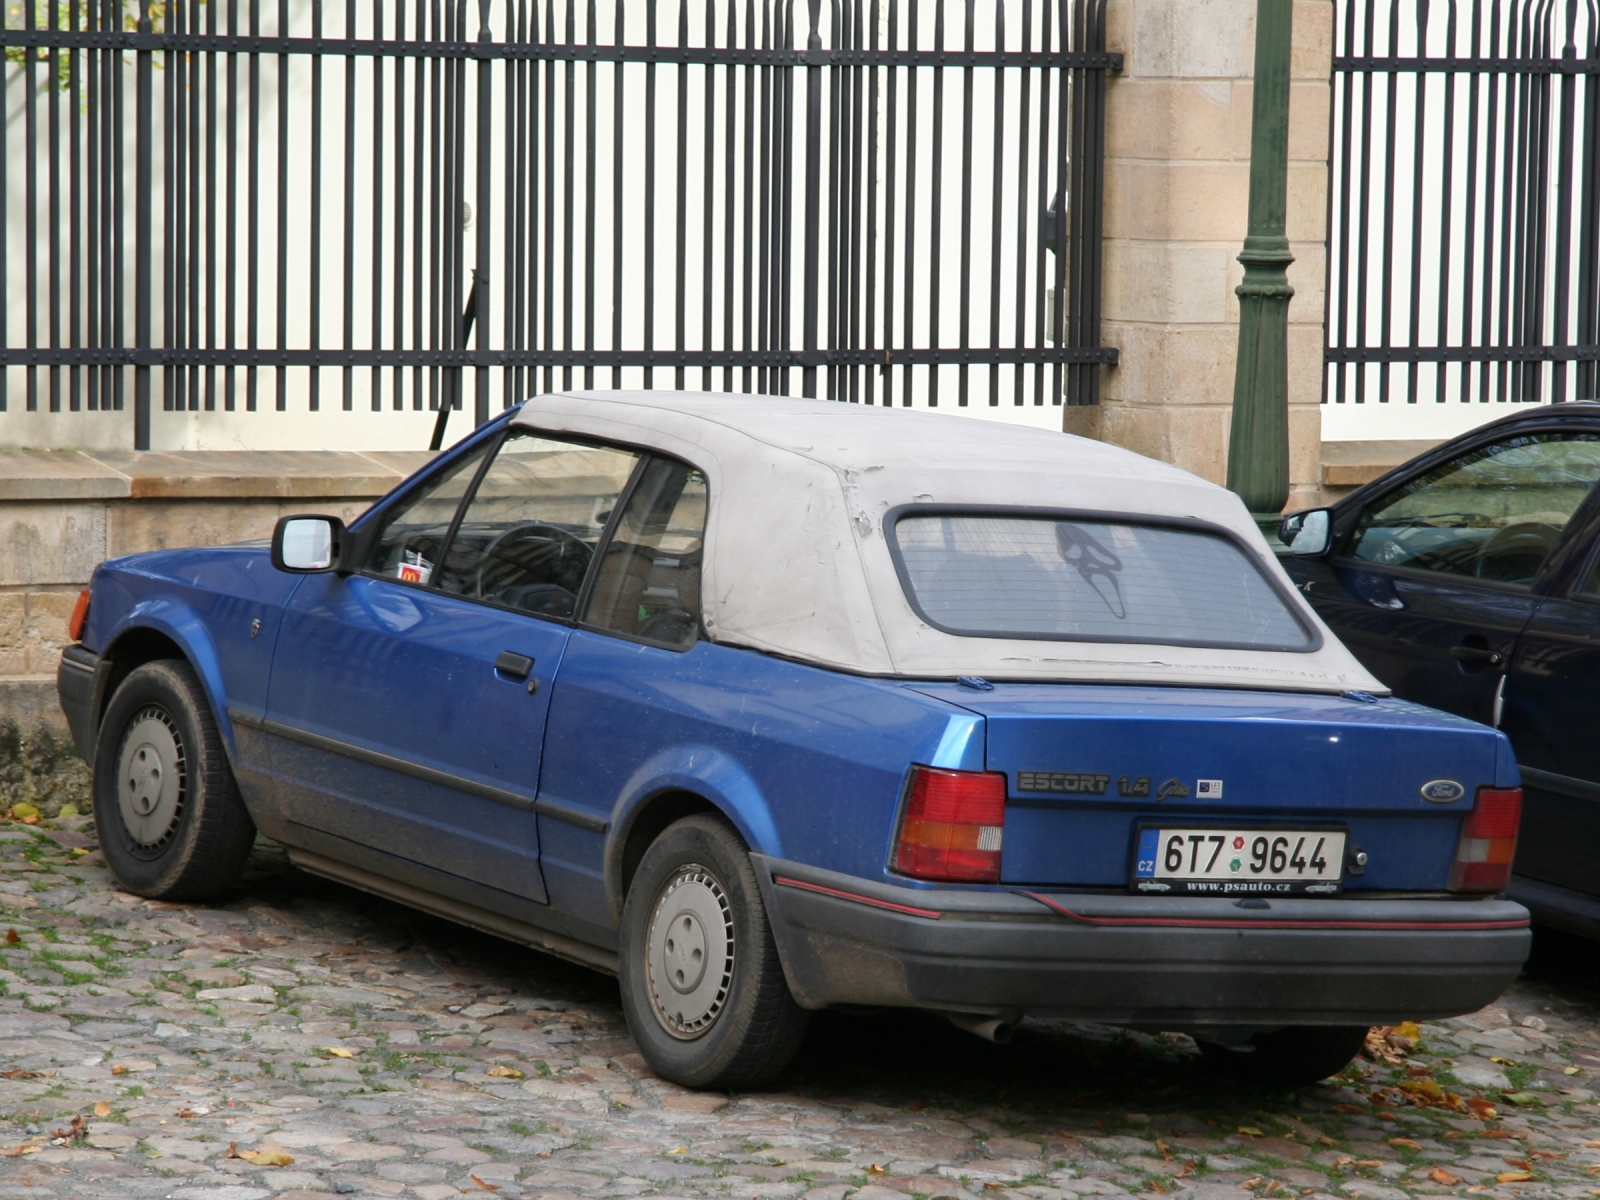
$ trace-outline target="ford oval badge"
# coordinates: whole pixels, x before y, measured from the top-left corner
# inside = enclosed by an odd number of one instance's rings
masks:
[[[1423,784],[1420,790],[1423,798],[1430,802],[1442,804],[1451,803],[1462,798],[1465,794],[1465,788],[1456,781],[1448,779],[1436,779]]]

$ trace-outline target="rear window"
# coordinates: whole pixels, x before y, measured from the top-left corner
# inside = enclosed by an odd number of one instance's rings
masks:
[[[1009,515],[909,513],[894,523],[892,538],[903,583],[916,608],[934,627],[963,636],[1121,642],[1287,651],[1312,651],[1319,642],[1254,562],[1232,539],[1197,528]]]

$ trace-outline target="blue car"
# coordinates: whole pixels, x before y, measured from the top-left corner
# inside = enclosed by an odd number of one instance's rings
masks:
[[[1491,1002],[1517,973],[1529,946],[1527,910],[1503,898],[1522,800],[1509,743],[1490,727],[1391,698],[1296,593],[1235,496],[1176,469],[1100,443],[998,424],[818,401],[670,393],[583,393],[538,397],[482,427],[348,526],[329,516],[286,517],[268,544],[152,552],[102,564],[95,574],[58,677],[62,703],[93,776],[103,853],[124,888],[150,897],[204,899],[232,886],[259,829],[306,870],[617,975],[631,1032],[655,1071],[691,1087],[751,1087],[773,1079],[796,1050],[810,1011],[831,1006],[920,1007],[997,1041],[1026,1013],[1190,1033],[1221,1066],[1270,1081],[1314,1081],[1347,1064],[1371,1023],[1460,1015]]]

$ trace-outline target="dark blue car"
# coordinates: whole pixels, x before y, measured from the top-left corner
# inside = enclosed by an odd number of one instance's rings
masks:
[[[1303,594],[1345,643],[1396,695],[1502,729],[1513,743],[1526,789],[1525,811],[1510,893],[1544,921],[1594,937],[1600,933],[1600,567],[1600,403],[1567,403],[1524,410],[1443,444],[1345,497],[1329,509],[1296,514],[1285,522],[1296,553],[1284,563]]]
[[[618,975],[630,1028],[657,1072],[694,1087],[752,1086],[775,1076],[796,1048],[810,1010],[838,1005],[923,1007],[994,1039],[1029,1012],[1193,1034],[1219,1063],[1268,1079],[1315,1080],[1346,1064],[1370,1023],[1457,1015],[1489,1003],[1515,975],[1528,948],[1527,911],[1502,897],[1522,799],[1508,742],[1488,726],[1390,698],[1298,596],[1235,496],[1175,469],[1093,441],[957,418],[809,401],[657,393],[541,396],[485,426],[346,527],[331,517],[284,518],[269,544],[148,553],[102,565],[60,673],[61,701],[93,772],[100,844],[123,886],[150,897],[207,898],[230,887],[259,829],[309,870]]]

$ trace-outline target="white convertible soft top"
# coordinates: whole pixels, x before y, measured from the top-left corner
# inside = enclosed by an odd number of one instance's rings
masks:
[[[992,680],[1115,682],[1386,693],[1296,593],[1237,496],[1179,469],[1103,443],[1059,433],[953,416],[814,400],[738,395],[656,391],[555,393],[530,399],[513,420],[518,425],[659,449],[704,471],[711,495],[702,578],[703,621],[709,639],[854,673],[926,679],[978,676]],[[957,635],[934,628],[919,616],[904,593],[886,539],[884,517],[892,508],[913,503],[1008,505],[1199,519],[1231,530],[1258,552],[1263,568],[1282,583],[1286,600],[1322,638],[1308,653]]]

